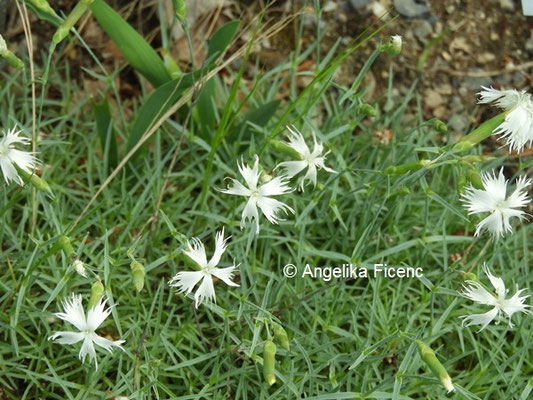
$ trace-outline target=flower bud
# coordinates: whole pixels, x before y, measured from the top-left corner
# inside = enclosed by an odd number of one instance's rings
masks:
[[[390,55],[397,55],[401,53],[402,45],[402,37],[399,35],[393,35],[388,43],[380,45],[379,50],[385,52]]]
[[[275,344],[271,340],[267,340],[265,343],[263,353],[263,371],[264,377],[267,383],[271,386],[276,382],[275,371],[275,356],[277,348]]]
[[[132,274],[132,278],[134,286],[137,291],[137,292],[141,292],[144,286],[145,270],[144,266],[140,263],[137,261],[133,261],[130,265],[131,270]]]
[[[431,126],[437,131],[441,133],[446,133],[448,130],[448,128],[446,124],[440,120],[438,119],[433,119],[431,122]]]
[[[185,20],[186,22],[187,11],[187,7],[184,0],[173,0],[174,11],[177,18],[180,23],[184,23]]]
[[[279,324],[275,322],[272,321],[271,323],[275,340],[279,343],[281,347],[288,351],[290,351],[290,345],[287,333],[283,327]]]
[[[100,300],[103,297],[104,293],[104,287],[101,281],[99,276],[97,276],[97,280],[95,281],[91,287],[91,296],[88,305],[89,309],[93,308]]]
[[[390,166],[385,169],[384,172],[387,175],[398,175],[403,174],[409,172],[414,172],[422,168],[429,166],[432,161],[423,159],[425,160],[418,160],[420,161],[411,162],[395,166]]]
[[[431,348],[419,340],[415,340],[418,349],[422,359],[428,366],[448,392],[448,393],[455,390],[450,377],[444,366],[440,362]]]
[[[63,40],[85,12],[94,0],[80,0],[74,8],[63,22],[59,27],[55,33],[53,37],[53,43],[58,44]]]
[[[33,186],[38,190],[44,192],[52,197],[53,197],[53,193],[47,182],[43,179],[38,176],[35,172],[29,173],[20,168],[16,166],[18,172],[25,182],[29,183]]]
[[[363,115],[367,117],[375,117],[377,114],[376,110],[372,105],[365,103],[364,103],[357,108],[357,113],[361,115]]]

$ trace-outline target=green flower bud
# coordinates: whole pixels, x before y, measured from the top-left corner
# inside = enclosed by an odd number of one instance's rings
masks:
[[[366,103],[361,105],[357,108],[357,113],[361,115],[363,115],[367,117],[375,117],[377,114],[376,109],[371,105]]]
[[[449,393],[455,390],[450,377],[444,366],[440,362],[431,348],[419,340],[415,340],[417,347],[423,361],[427,364],[430,369],[439,380],[444,387]]]
[[[290,346],[289,339],[287,333],[281,325],[273,321],[271,323],[275,340],[279,343],[281,347],[288,351],[290,351]]]
[[[74,8],[63,22],[59,27],[53,37],[53,43],[58,44],[65,38],[84,13],[85,13],[94,0],[80,0],[78,4]]]
[[[448,128],[446,124],[440,120],[436,119],[435,119],[431,121],[431,124],[435,130],[441,133],[444,133],[448,131]]]
[[[479,173],[475,168],[471,167],[472,168],[467,168],[466,175],[467,179],[473,186],[474,187],[478,189],[484,189],[484,185],[483,184],[482,179]]]
[[[401,53],[402,45],[402,37],[399,35],[393,35],[395,36],[391,36],[390,40],[388,43],[380,45],[379,50],[385,52],[390,55],[397,55]]]
[[[468,272],[462,271],[459,270],[458,272],[462,281],[474,281],[478,282],[478,279],[476,274],[472,272]]]
[[[72,262],[77,258],[73,247],[70,240],[67,236],[61,236],[57,239],[61,249],[64,253],[67,258],[71,259]]]
[[[403,174],[409,172],[413,172],[425,167],[429,166],[432,161],[423,159],[425,160],[418,160],[420,161],[411,162],[395,166],[390,166],[385,169],[384,172],[387,175],[398,175]]]
[[[95,281],[91,287],[91,295],[88,306],[89,308],[90,309],[96,305],[104,295],[104,287],[99,277],[97,275],[97,280]]]
[[[265,343],[263,353],[263,371],[264,377],[267,383],[271,386],[276,382],[275,371],[275,356],[277,348],[275,344],[271,340],[267,340]]]
[[[145,274],[145,269],[143,265],[137,261],[133,261],[130,265],[130,266],[132,273],[132,278],[134,286],[137,291],[137,292],[141,292],[144,286],[145,280],[144,282]]]
[[[184,0],[173,0],[173,3],[175,14],[178,20],[182,23],[187,20],[186,19],[187,13],[187,8]]]

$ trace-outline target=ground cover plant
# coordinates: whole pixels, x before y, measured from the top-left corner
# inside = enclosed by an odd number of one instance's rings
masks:
[[[29,0],[10,4],[24,26],[24,44],[15,48],[8,38],[0,38],[2,64],[0,110],[1,227],[0,324],[0,399],[441,399],[528,399],[533,391],[530,244],[532,232],[528,149],[533,141],[533,99],[523,88],[478,87],[478,106],[492,109],[492,117],[453,137],[444,121],[423,118],[423,99],[413,81],[410,92],[398,103],[393,98],[395,60],[404,45],[401,35],[383,35],[387,22],[379,20],[347,44],[339,40],[325,55],[320,51],[320,23],[316,41],[295,49],[290,57],[271,69],[252,59],[253,47],[294,21],[303,35],[304,14],[271,21],[262,12],[250,21],[232,20],[217,28],[200,46],[191,41],[186,6],[183,1],[157,2],[162,47],[156,49],[105,0],[81,1],[68,13],[42,0]],[[122,58],[113,70],[103,63],[77,29],[91,19],[111,38]],[[390,81],[373,103],[366,103],[364,77],[377,59],[386,59],[391,67]],[[200,62],[193,56],[188,67],[178,66],[167,51],[175,25],[185,32],[192,54],[203,52]],[[368,46],[374,49],[354,81],[345,86],[334,79],[337,71],[349,56]],[[30,14],[53,28],[46,47],[33,47]],[[90,62],[80,77],[72,78],[68,55],[74,45]],[[117,76],[127,70],[139,88],[130,98],[117,86]],[[495,135],[501,148],[486,152],[483,141]],[[324,3],[309,2],[320,21]],[[314,70],[298,68],[312,57],[316,61]],[[87,97],[88,79],[99,84]]]

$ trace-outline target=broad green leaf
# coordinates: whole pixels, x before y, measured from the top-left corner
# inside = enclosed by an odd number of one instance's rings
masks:
[[[211,62],[215,59],[219,57],[226,49],[232,41],[236,33],[240,23],[239,19],[227,23],[217,30],[212,36],[209,41],[208,46],[208,51],[206,59]]]
[[[116,167],[117,163],[117,150],[116,135],[113,128],[110,110],[108,101],[106,100],[99,104],[94,103],[93,106],[98,132],[100,139],[102,148],[104,153],[104,157],[107,161],[108,167]]]
[[[90,7],[93,14],[96,19],[105,31],[117,45],[120,49],[124,57],[130,65],[146,78],[153,86],[158,87],[172,79],[160,57],[150,45],[112,8],[102,0],[95,0]]]
[[[202,138],[206,139],[210,137],[210,131],[214,128],[216,120],[215,105],[214,101],[216,97],[216,81],[212,78],[206,82],[198,98],[195,109],[195,117],[200,127]]]
[[[142,136],[158,118],[164,114],[180,97],[186,89],[190,87],[195,81],[201,78],[205,71],[198,70],[193,73],[184,74],[180,79],[167,82],[158,88],[151,94],[138,111],[128,140],[127,151],[131,150],[141,138]]]

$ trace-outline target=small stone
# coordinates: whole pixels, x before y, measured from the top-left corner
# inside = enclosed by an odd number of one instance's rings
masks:
[[[375,1],[371,3],[369,7],[374,16],[377,16],[375,17],[380,18],[387,13],[388,10],[378,1]]]
[[[421,20],[413,22],[414,28],[414,32],[416,36],[421,42],[425,42],[429,36],[433,33],[433,29],[431,24],[426,20]]]
[[[324,12],[331,12],[336,10],[338,6],[334,1],[330,0],[325,5],[322,10]]]
[[[501,8],[507,11],[514,11],[515,9],[515,5],[513,1],[514,0],[500,0],[500,4]]]
[[[425,91],[424,103],[429,107],[433,109],[437,108],[439,106],[443,103],[443,99],[441,95],[436,91],[432,89]]]
[[[447,110],[445,106],[441,105],[436,108],[435,109],[433,112],[433,116],[438,119],[444,119],[447,113]]]
[[[491,41],[498,41],[500,37],[495,31],[491,31],[489,37]]]
[[[370,0],[350,0],[350,2],[351,6],[357,10],[360,10],[367,7],[370,2]]]
[[[430,14],[430,10],[426,3],[421,0],[394,0],[393,5],[397,12],[403,16],[410,18],[421,18]]]
[[[442,95],[448,95],[452,94],[453,90],[451,85],[449,83],[445,83],[445,84],[440,85],[435,88],[438,93]]]
[[[457,50],[461,50],[467,54],[471,53],[471,48],[464,37],[455,37],[451,42],[449,46],[450,52],[453,53]]]
[[[478,56],[478,61],[482,63],[487,63],[496,59],[496,57],[493,53],[487,52],[485,52]]]
[[[455,132],[457,132],[461,133],[465,131],[468,125],[468,119],[465,115],[459,114],[454,114],[450,119],[447,124],[449,128]]]

